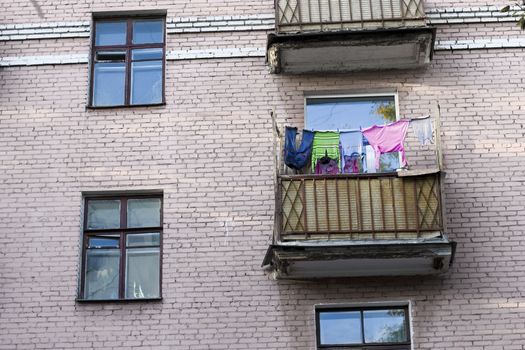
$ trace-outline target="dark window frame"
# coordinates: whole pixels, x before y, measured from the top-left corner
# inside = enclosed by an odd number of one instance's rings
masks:
[[[132,302],[154,300],[162,300],[162,294],[163,237],[163,194],[125,194],[123,195],[93,196],[86,196],[84,199],[84,210],[83,214],[81,263],[80,284],[79,294],[77,300],[83,302],[130,301]],[[126,251],[126,238],[128,234],[147,233],[154,233],[159,232],[159,296],[154,298],[125,298]],[[86,266],[88,246],[90,237],[102,235],[106,234],[119,235],[119,250],[120,254],[119,263],[118,299],[89,299],[85,297],[86,271]],[[160,226],[154,227],[127,228],[127,201],[130,199],[151,199],[149,198],[160,199]],[[109,229],[87,229],[88,213],[88,202],[92,200],[120,200],[120,227]],[[135,246],[132,248],[143,248],[143,246]]]
[[[166,104],[165,92],[166,78],[166,39],[167,35],[166,24],[166,15],[136,15],[128,16],[94,17],[92,23],[92,33],[90,53],[90,64],[89,95],[88,108],[93,109],[123,108],[134,107],[157,106],[162,106]],[[131,104],[131,66],[132,62],[131,51],[134,49],[146,49],[148,48],[162,48],[162,83],[161,102],[157,103],[139,104]],[[124,103],[121,105],[110,105],[98,106],[93,104],[94,94],[94,73],[96,52],[101,50],[123,50],[126,52],[125,65]],[[163,43],[133,44],[133,20],[143,20],[146,19],[163,20]],[[96,45],[96,24],[102,22],[116,22],[114,21],[127,22],[126,33],[126,44],[122,45]],[[154,61],[159,59],[150,59]]]
[[[411,339],[410,324],[409,305],[385,305],[383,306],[344,307],[317,307],[315,310],[316,338],[316,344],[318,349],[341,349],[364,350],[411,350]],[[365,333],[363,312],[373,310],[403,310],[405,316],[404,323],[407,334],[407,342],[391,343],[372,343],[350,344],[321,344],[321,340],[320,333],[321,329],[320,324],[320,314],[324,312],[360,312],[361,334],[364,343],[365,340]]]

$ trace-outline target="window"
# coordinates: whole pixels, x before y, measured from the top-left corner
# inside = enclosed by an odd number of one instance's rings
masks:
[[[91,66],[91,82],[90,105],[94,107],[127,106],[134,105],[151,105],[164,103],[165,41],[165,18],[143,18],[137,17],[125,19],[102,19],[94,21],[94,36],[92,45]]]
[[[314,97],[307,97],[305,105],[305,129],[315,131],[357,131],[375,125],[382,125],[394,122],[398,119],[396,96],[395,94],[387,94],[383,95],[324,96]],[[372,148],[364,138],[362,148],[353,150],[361,155],[362,162],[359,165],[359,172],[364,172],[373,173],[377,171],[382,172],[391,172],[400,167],[400,160],[398,152],[382,154],[380,160],[380,169],[375,169],[375,156]]]
[[[408,306],[398,306],[394,307],[373,307],[351,308],[316,308],[317,344],[319,348],[332,348],[337,347],[368,350],[376,349],[407,350],[411,349],[410,340],[408,314]]]
[[[118,300],[141,299],[155,299],[161,297],[160,279],[161,273],[162,211],[162,197],[157,195],[152,196],[89,197],[85,199],[83,235],[82,273],[80,299],[87,300]]]

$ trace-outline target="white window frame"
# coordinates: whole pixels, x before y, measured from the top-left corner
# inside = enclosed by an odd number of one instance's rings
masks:
[[[309,93],[304,95],[304,104],[303,108],[304,112],[304,125],[306,128],[308,118],[307,111],[307,103],[308,99],[319,99],[342,98],[350,98],[383,97],[394,97],[395,106],[396,114],[396,121],[400,120],[399,109],[399,100],[397,90],[392,92],[388,92],[366,93],[353,93],[343,94],[345,93],[337,94],[325,94],[321,93],[311,94]]]
[[[394,97],[396,121],[400,120],[399,107],[399,100],[397,91],[393,91],[389,92],[381,92],[359,93],[339,93],[335,94],[325,93],[327,94],[319,93],[305,93],[304,98],[303,104],[304,116],[304,128],[306,128],[308,118],[307,111],[307,105],[308,99],[319,99],[342,98],[355,98],[378,97]],[[402,164],[402,156],[399,152],[399,164]],[[343,130],[346,131],[358,131],[358,129]]]

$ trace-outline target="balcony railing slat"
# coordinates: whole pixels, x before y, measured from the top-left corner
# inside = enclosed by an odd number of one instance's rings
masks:
[[[420,236],[420,228],[419,209],[419,200],[417,188],[417,185],[415,181],[413,181],[413,191],[415,200],[414,201],[414,212],[416,217],[416,221],[417,229],[416,231],[419,239]]]
[[[391,196],[393,213],[394,227],[396,231],[396,237],[394,238],[398,238],[397,229],[398,229],[397,220],[397,216],[396,207],[395,202],[396,204],[395,198],[395,194],[392,178],[389,178],[389,183],[391,190]]]

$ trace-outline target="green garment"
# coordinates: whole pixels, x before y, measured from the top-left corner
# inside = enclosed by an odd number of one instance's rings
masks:
[[[318,160],[326,155],[332,159],[336,160],[339,164],[340,158],[340,147],[339,149],[340,137],[339,132],[315,132],[314,140],[313,141],[312,156],[311,158],[312,162],[311,164],[312,172],[315,172],[315,167]]]

